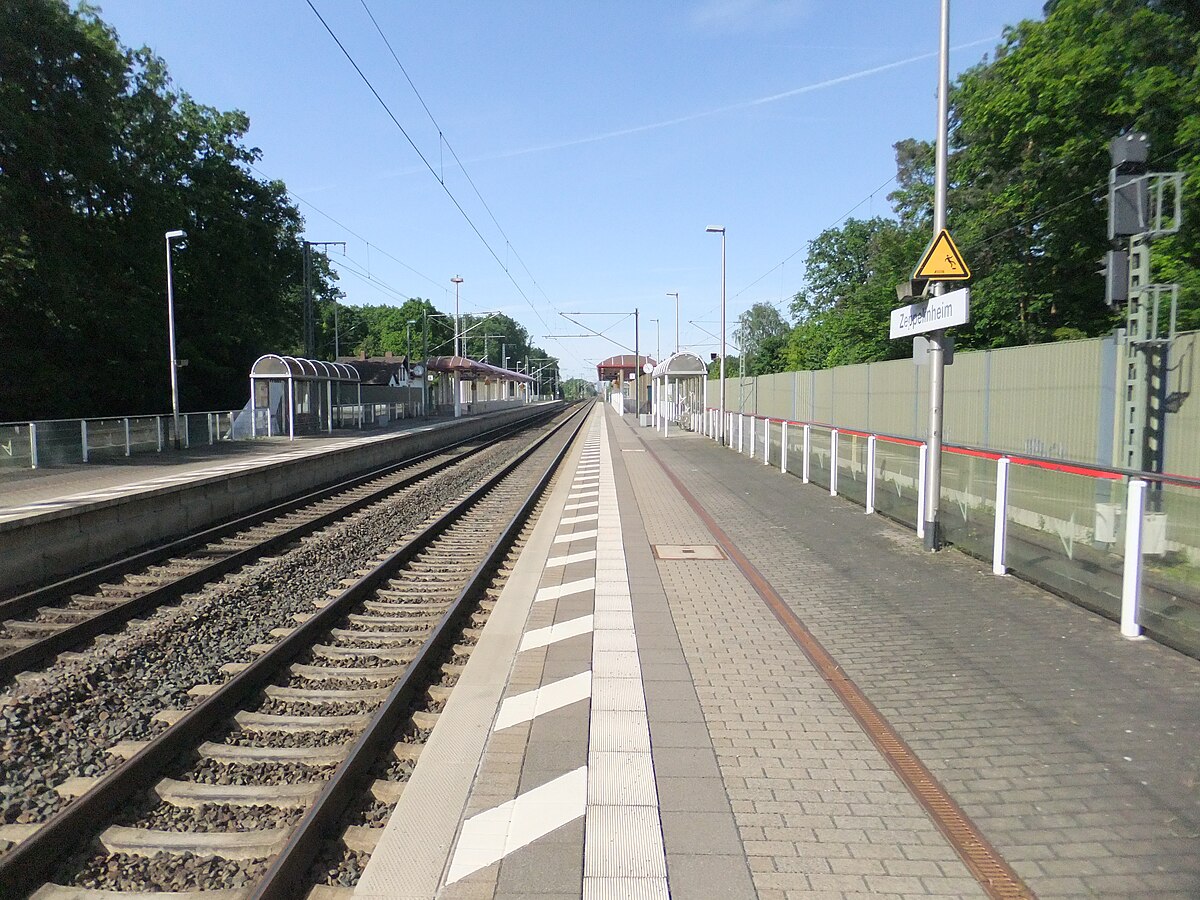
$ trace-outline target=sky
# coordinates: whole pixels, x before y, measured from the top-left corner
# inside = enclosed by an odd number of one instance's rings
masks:
[[[661,359],[676,349],[676,291],[679,296],[679,345],[706,358],[719,347],[723,239],[705,227],[725,227],[727,335],[732,336],[738,315],[757,302],[774,303],[787,319],[789,300],[802,286],[807,243],[848,216],[889,215],[896,140],[935,137],[939,0],[445,0],[99,0],[101,14],[128,47],[148,46],[166,61],[176,86],[210,107],[245,110],[252,124],[246,142],[262,151],[257,174],[285,182],[306,219],[307,240],[347,242],[330,254],[348,304],[402,304],[407,297],[426,297],[445,312],[455,309],[453,276],[459,276],[462,313],[503,312],[527,327],[535,343],[560,359],[563,376],[594,380],[596,362],[635,346],[634,309],[638,310],[640,352]],[[954,0],[951,5],[951,76],[988,58],[1008,25],[1041,16],[1043,0]]]

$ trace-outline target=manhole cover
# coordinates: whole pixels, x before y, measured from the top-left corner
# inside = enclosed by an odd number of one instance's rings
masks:
[[[667,560],[699,559],[714,560],[725,559],[724,555],[719,547],[715,545],[654,545],[654,551],[657,558]]]

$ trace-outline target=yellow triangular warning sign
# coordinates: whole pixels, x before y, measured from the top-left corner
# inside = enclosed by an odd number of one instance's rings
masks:
[[[920,263],[914,271],[912,278],[940,281],[966,280],[971,277],[970,271],[946,228],[942,229],[927,249]]]

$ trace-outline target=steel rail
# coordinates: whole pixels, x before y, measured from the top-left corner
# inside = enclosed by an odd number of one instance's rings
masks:
[[[544,471],[520,508],[485,556],[381,706],[348,755],[338,767],[283,849],[250,895],[250,900],[290,900],[304,895],[312,862],[322,842],[328,839],[351,803],[363,794],[371,783],[373,767],[395,740],[395,732],[405,712],[438,664],[439,655],[454,641],[459,624],[470,614],[472,602],[490,583],[493,571],[515,540],[587,418],[587,411],[579,414],[573,430]],[[561,427],[566,430],[569,420]]]
[[[150,785],[184,753],[191,751],[211,730],[272,681],[282,669],[311,647],[315,640],[396,571],[427,548],[443,532],[558,432],[559,428],[542,437],[379,564],[208,697],[187,712],[150,743],[49,819],[40,829],[0,858],[0,897],[23,897],[46,881],[56,864],[98,834],[116,810]]]
[[[191,550],[199,549],[213,539],[263,524],[271,519],[292,513],[308,505],[330,499],[337,494],[357,488],[372,480],[386,477],[405,467],[419,464],[448,451],[484,439],[479,445],[447,461],[444,465],[419,472],[297,525],[252,546],[239,550],[166,584],[151,589],[86,619],[50,634],[0,657],[0,683],[48,661],[58,654],[102,634],[112,631],[146,612],[168,603],[257,559],[433,475],[486,449],[489,436],[493,439],[518,429],[506,426],[389,466],[368,475],[355,478],[201,533],[209,538]],[[52,602],[33,592],[6,602],[14,606],[20,600],[26,615],[33,608]],[[0,616],[13,617],[8,605],[0,605]],[[87,573],[79,578],[92,577],[95,573]],[[200,536],[194,536],[183,541],[197,540]]]

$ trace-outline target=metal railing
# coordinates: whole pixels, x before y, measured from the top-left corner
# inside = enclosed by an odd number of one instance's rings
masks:
[[[993,575],[1015,574],[1118,622],[1125,637],[1147,634],[1190,655],[1200,658],[1200,479],[1119,469],[958,445],[944,445],[939,524],[948,543],[990,563]],[[906,437],[727,411],[725,432],[729,448],[856,502],[869,514],[880,513],[924,535],[925,442]],[[716,440],[719,411],[709,408],[691,415],[690,428]]]

